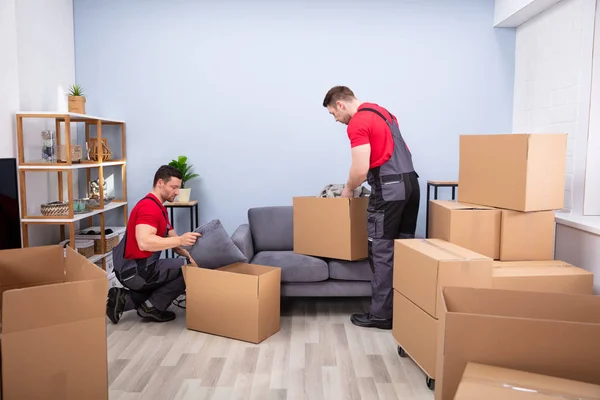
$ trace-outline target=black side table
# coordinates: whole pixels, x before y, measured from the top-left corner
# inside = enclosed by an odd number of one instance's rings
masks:
[[[452,188],[452,200],[455,200],[456,196],[456,189],[458,186],[458,181],[431,181],[427,180],[427,198],[426,221],[426,233],[425,237],[428,238],[429,236],[429,209],[430,195],[431,187],[435,188],[434,189],[434,196],[433,200],[438,200],[438,188]]]
[[[167,202],[163,205],[170,211],[170,222],[172,227],[174,228],[174,208],[188,208],[190,212],[190,231],[192,231],[199,226],[198,219],[198,201],[196,200],[186,202]],[[170,253],[167,250],[164,255],[168,258]],[[171,257],[174,257],[174,251],[170,249]],[[195,211],[195,216],[193,215]]]

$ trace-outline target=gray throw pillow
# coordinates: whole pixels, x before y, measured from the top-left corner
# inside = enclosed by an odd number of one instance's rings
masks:
[[[215,219],[197,228],[195,231],[202,234],[193,245],[187,248],[193,261],[201,268],[211,269],[215,269],[238,262],[246,263],[248,260],[235,244],[222,225],[219,219]]]

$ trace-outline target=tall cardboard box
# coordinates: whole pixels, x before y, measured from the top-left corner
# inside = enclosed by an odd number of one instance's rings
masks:
[[[444,200],[431,200],[429,204],[430,211],[429,228],[429,237],[441,239],[494,259],[500,259],[501,210],[490,207]]]
[[[519,211],[542,211],[563,209],[565,179],[567,134],[493,134],[491,135],[460,135],[459,176],[459,184],[458,201]]]
[[[438,320],[441,288],[448,285],[457,286],[491,287],[492,281],[492,259],[439,239],[407,239],[395,241],[394,270],[394,312],[392,334],[402,350],[412,358],[431,379],[436,379]],[[427,378],[427,384],[432,382]]]
[[[105,312],[108,284],[106,273],[70,247],[52,246],[43,246],[0,251],[0,279],[2,322],[1,328],[2,380],[2,400],[38,399],[93,400],[108,400],[107,345]]]
[[[550,260],[548,261],[528,261],[506,262],[498,261],[494,262],[492,288],[511,290],[569,293],[594,295],[593,286],[594,277],[592,272],[580,268],[559,260]]]
[[[186,284],[186,327],[189,329],[254,343],[260,343],[280,330],[280,298],[281,268],[245,263],[236,263],[217,269],[211,270],[188,265],[183,267]]]
[[[555,227],[555,211],[523,212],[507,210],[502,210],[501,222],[500,255],[499,259],[502,261],[542,261],[554,259]]]
[[[511,369],[469,362],[465,369],[454,400],[560,400],[577,399],[600,400],[600,385],[586,383]]]
[[[600,296],[558,293],[520,291],[483,288],[445,287],[442,291],[442,304],[444,309],[441,314],[438,341],[438,355],[435,396],[436,400],[453,400],[468,361],[600,385],[600,347],[597,342],[600,335]]]
[[[294,252],[301,254],[322,257],[352,261],[368,258],[368,246],[367,215],[368,197],[349,198],[324,198],[307,196],[309,197],[293,197],[293,218]],[[370,219],[377,216],[369,216]]]

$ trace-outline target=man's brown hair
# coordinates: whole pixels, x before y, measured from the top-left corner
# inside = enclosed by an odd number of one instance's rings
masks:
[[[347,101],[351,100],[355,98],[355,96],[351,89],[345,86],[335,86],[328,91],[323,101],[323,107],[333,106],[337,101],[343,100]]]

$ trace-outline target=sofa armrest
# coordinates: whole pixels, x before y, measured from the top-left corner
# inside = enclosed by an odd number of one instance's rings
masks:
[[[252,237],[249,224],[242,224],[236,229],[231,238],[234,243],[240,250],[248,259],[248,262],[250,262],[254,256],[254,249]]]

